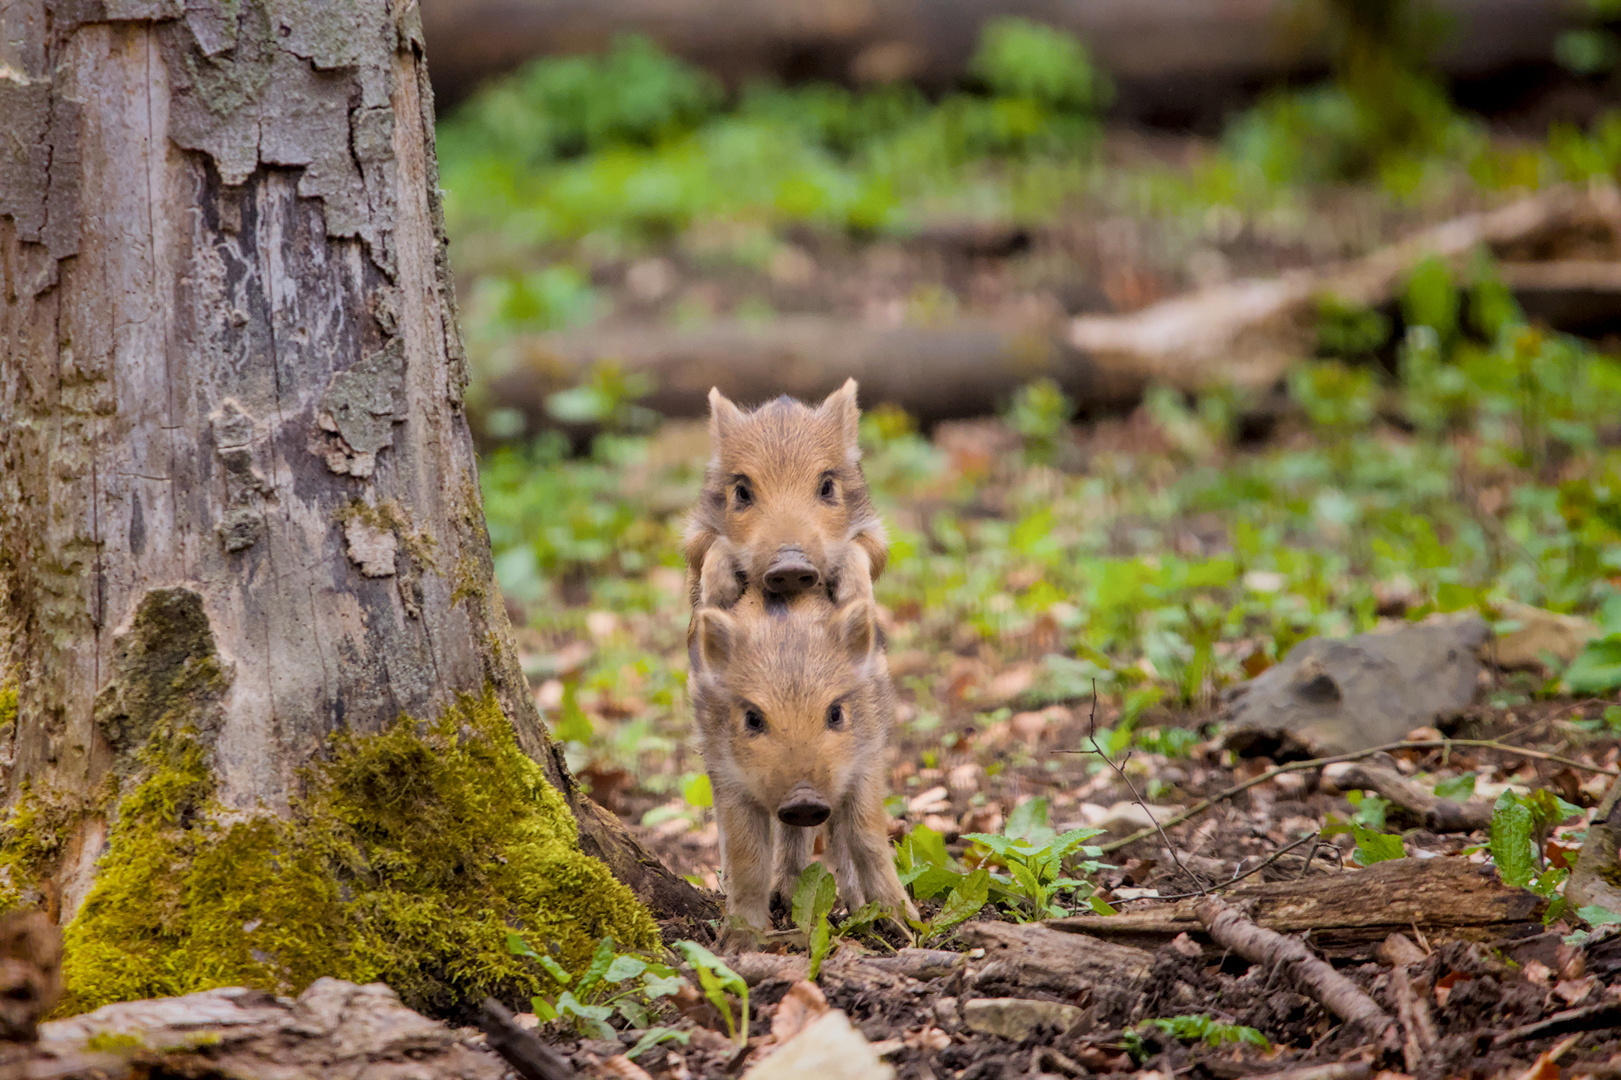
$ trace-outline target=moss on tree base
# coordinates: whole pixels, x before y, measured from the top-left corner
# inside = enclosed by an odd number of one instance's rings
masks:
[[[157,727],[139,753],[140,765],[119,805],[93,888],[66,932],[64,1015],[120,1000],[180,994],[228,984],[296,992],[321,975],[387,983],[413,1008],[442,1016],[459,1017],[486,995],[509,999],[542,990],[550,981],[537,965],[509,954],[505,935],[515,929],[573,971],[585,967],[595,944],[607,934],[632,947],[652,948],[659,937],[651,916],[601,862],[578,851],[575,820],[538,765],[521,751],[492,691],[464,696],[435,721],[402,720],[376,736],[337,736],[328,758],[307,770],[306,791],[287,819],[269,815],[230,817],[217,805],[209,752],[193,727]]]

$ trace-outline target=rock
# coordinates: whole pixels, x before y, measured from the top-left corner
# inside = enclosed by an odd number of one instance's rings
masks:
[[[846,1014],[838,1010],[830,1010],[745,1073],[745,1080],[894,1080],[894,1068],[882,1062],[870,1043],[850,1024]]]
[[[1492,637],[1488,624],[1472,614],[1342,639],[1311,638],[1298,644],[1282,662],[1235,689],[1228,705],[1228,749],[1273,756],[1286,749],[1316,753],[1349,752],[1400,740],[1411,729],[1456,715],[1472,703],[1481,671],[1480,648]]]
[[[1081,1020],[1084,1011],[1077,1006],[1052,1001],[1018,998],[983,998],[970,1000],[962,1004],[963,1021],[969,1029],[982,1034],[999,1036],[1018,1042],[1039,1031],[1064,1032]]]
[[[1546,669],[1545,656],[1550,656],[1561,665],[1568,665],[1600,631],[1598,625],[1587,619],[1552,612],[1514,601],[1504,601],[1497,606],[1500,616],[1518,623],[1518,628],[1502,635],[1496,643],[1495,658],[1498,666],[1505,669]]]

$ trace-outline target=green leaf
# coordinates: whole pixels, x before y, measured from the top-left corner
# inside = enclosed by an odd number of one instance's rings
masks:
[[[1016,807],[1009,815],[1003,831],[1007,837],[1026,840],[1034,847],[1039,847],[1051,841],[1055,834],[1049,823],[1049,807],[1047,798],[1030,798]]]
[[[1354,860],[1360,865],[1366,866],[1378,862],[1404,858],[1406,854],[1400,835],[1376,833],[1366,829],[1366,835],[1359,835]]]
[[[831,948],[832,936],[830,923],[825,912],[809,935],[809,978],[813,981],[818,978],[824,960]]]
[[[801,930],[808,933],[831,912],[836,900],[836,883],[833,876],[821,862],[810,862],[802,872],[797,882],[792,901],[792,916],[794,924]]]
[[[1118,910],[1114,908],[1106,901],[1096,895],[1088,897],[1088,903],[1097,914],[1104,916],[1112,916],[1118,914]]]
[[[713,806],[713,793],[710,778],[706,773],[698,772],[690,775],[682,784],[682,793],[684,801],[690,806],[697,808],[705,808]]]
[[[647,962],[639,957],[628,955],[617,955],[607,969],[603,977],[609,983],[619,983],[642,974],[647,970]]]
[[[1536,870],[1531,844],[1533,817],[1531,808],[1514,792],[1504,791],[1495,803],[1490,829],[1489,847],[1503,882],[1513,886],[1524,886],[1530,881]]]
[[[592,960],[585,973],[582,974],[575,988],[581,994],[587,993],[601,981],[615,959],[616,953],[614,940],[611,936],[602,938],[595,951]]]
[[[931,899],[956,887],[966,877],[964,873],[936,867],[926,867],[919,872],[917,876],[907,883],[903,877],[903,882],[910,885],[914,897],[918,899]]]
[[[536,953],[528,943],[517,933],[508,930],[506,937],[507,948],[512,955],[533,959],[540,959],[540,954]]]
[[[615,1007],[632,1029],[644,1029],[649,1025],[651,1017],[646,1009],[632,999],[626,998],[615,1003]]]
[[[633,1060],[656,1044],[666,1041],[676,1041],[684,1045],[689,1044],[690,1032],[667,1027],[655,1027],[647,1030],[625,1054],[626,1058]]]
[[[1604,926],[1621,924],[1621,913],[1614,912],[1597,904],[1590,904],[1577,909],[1576,915],[1589,925],[1596,928]]]
[[[977,914],[989,898],[990,874],[985,868],[980,868],[968,875],[947,897],[939,913],[931,923],[935,932],[942,932],[963,922]]]
[[[1621,633],[1591,640],[1565,671],[1564,680],[1574,694],[1597,696],[1607,694],[1621,687]]]
[[[1437,783],[1434,789],[1434,794],[1439,797],[1457,802],[1467,802],[1473,795],[1476,787],[1477,777],[1473,772],[1456,777],[1445,779]]]
[[[558,1019],[558,1013],[555,1007],[543,997],[536,996],[531,999],[531,1007],[538,1020],[542,1022],[549,1022]]]
[[[549,975],[561,985],[568,986],[572,980],[568,972],[553,957],[545,955],[535,955],[534,958]]]
[[[643,977],[643,993],[650,998],[656,998],[672,996],[689,984],[686,979],[677,974],[661,975],[646,973]]]

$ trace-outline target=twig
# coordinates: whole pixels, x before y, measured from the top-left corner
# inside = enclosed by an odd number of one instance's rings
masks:
[[[1095,727],[1097,700],[1096,682],[1094,678],[1091,707],[1089,715],[1088,737],[1094,752],[1116,773],[1131,793],[1136,804],[1141,807],[1154,823],[1171,858],[1178,869],[1195,884],[1198,895],[1206,895],[1208,890],[1204,883],[1183,864],[1174,845],[1159,823],[1158,817],[1141,796],[1121,766],[1116,765],[1097,743],[1095,735]]]
[[[1397,1007],[1397,1014],[1405,1031],[1403,1049],[1405,1065],[1409,1074],[1417,1074],[1424,1056],[1437,1042],[1437,1033],[1428,1006],[1427,994],[1415,986],[1409,977],[1405,965],[1394,965],[1389,975],[1391,992]]]
[[[1621,1026],[1621,1004],[1606,1002],[1557,1013],[1540,1021],[1514,1028],[1495,1037],[1491,1044],[1491,1049],[1500,1049],[1518,1042],[1557,1035]]]
[[[1586,771],[1612,776],[1621,776],[1621,770],[1611,769],[1529,749],[1517,747],[1490,740],[1440,739],[1395,742],[1351,753],[1288,763],[1233,786],[1199,802],[1161,822],[1156,819],[1156,828],[1140,830],[1124,838],[1101,845],[1101,850],[1107,854],[1139,841],[1196,816],[1217,803],[1227,800],[1248,789],[1287,773],[1303,771],[1341,762],[1359,761],[1378,754],[1402,750],[1429,749],[1449,749],[1453,747],[1483,748],[1540,760],[1548,760]],[[1085,754],[1091,751],[1060,751]]]
[[[1330,1011],[1346,1021],[1360,1025],[1382,1043],[1388,1043],[1395,1028],[1395,1021],[1351,981],[1310,951],[1302,941],[1258,926],[1239,910],[1216,897],[1207,897],[1194,906],[1197,916],[1215,942],[1255,963],[1282,970],[1298,989],[1314,998]]]
[[[519,1027],[510,1011],[493,999],[486,998],[478,1016],[478,1026],[484,1031],[488,1045],[512,1066],[523,1080],[573,1080],[577,1075],[568,1062],[531,1032]]]
[[[1225,882],[1212,886],[1205,892],[1197,893],[1193,892],[1158,896],[1145,896],[1138,899],[1158,901],[1169,901],[1185,899],[1200,895],[1206,895],[1210,892],[1219,892],[1257,873],[1276,862],[1279,858],[1309,841],[1318,839],[1320,834],[1313,832],[1304,835],[1284,847],[1277,850],[1252,869],[1237,874]]]

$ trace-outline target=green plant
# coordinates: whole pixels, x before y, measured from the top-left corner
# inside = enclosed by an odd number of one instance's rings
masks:
[[[588,968],[575,979],[552,956],[535,950],[518,933],[508,932],[507,945],[512,955],[536,961],[562,990],[554,1000],[537,994],[532,1000],[533,1011],[541,1021],[568,1020],[580,1033],[606,1039],[615,1039],[615,1031],[607,1022],[617,1014],[632,1028],[643,1029],[650,1027],[650,1013],[687,983],[673,968],[638,952],[619,952],[612,937],[602,938]]]
[[[945,898],[939,911],[933,918],[914,923],[914,927],[925,940],[942,934],[977,914],[989,899],[990,874],[983,868],[965,872],[948,854],[942,836],[920,823],[914,827],[896,848],[897,871],[902,882],[917,900],[928,900],[944,894]]]
[[[1563,879],[1564,871],[1545,871],[1542,850],[1547,831],[1553,826],[1579,813],[1579,809],[1544,788],[1523,796],[1511,791],[1504,791],[1495,802],[1490,829],[1489,849],[1505,884],[1529,887],[1547,897]]]
[[[1584,0],[1589,25],[1562,32],[1555,42],[1555,57],[1561,65],[1577,75],[1590,76],[1610,73],[1621,67],[1621,35],[1616,28],[1621,22],[1621,0]]]
[[[1207,1016],[1195,1014],[1145,1020],[1122,1033],[1121,1046],[1139,1065],[1152,1055],[1144,1036],[1151,1028],[1184,1042],[1199,1041],[1212,1048],[1227,1045],[1248,1045],[1264,1050],[1271,1050],[1271,1044],[1258,1030],[1249,1027],[1219,1022]]]
[[[626,372],[614,363],[599,363],[593,366],[586,379],[577,386],[550,394],[546,400],[547,413],[562,423],[595,425],[611,431],[650,430],[658,421],[658,415],[634,402],[652,392],[654,385],[650,376],[642,372]]]
[[[1587,643],[1583,650],[1565,670],[1563,680],[1573,693],[1581,695],[1606,695],[1621,687],[1621,593],[1615,593],[1605,602],[1600,615],[1601,634]],[[1608,710],[1605,715],[1606,722],[1615,724]]]
[[[679,941],[674,947],[697,973],[704,996],[721,1015],[729,1033],[739,1046],[747,1041],[750,1022],[749,990],[746,981],[708,949],[693,941]],[[737,996],[739,1003],[739,1013],[735,1022],[728,993]]]
[[[1328,822],[1320,833],[1324,839],[1343,834],[1353,835],[1355,842],[1353,859],[1360,867],[1383,861],[1404,858],[1406,854],[1400,835],[1385,834],[1358,821],[1346,821],[1334,815],[1329,815]]]
[[[1477,778],[1475,773],[1467,773],[1456,777],[1443,780],[1437,783],[1434,788],[1434,794],[1439,797],[1458,802],[1466,802],[1473,796],[1476,786]]]
[[[1064,916],[1069,911],[1055,901],[1058,894],[1074,891],[1090,899],[1092,883],[1068,876],[1063,861],[1077,854],[1083,857],[1075,865],[1075,873],[1092,873],[1103,868],[1101,848],[1084,845],[1088,839],[1101,834],[1102,830],[1080,828],[1058,833],[1047,822],[1046,801],[1033,798],[1014,810],[1002,835],[978,833],[964,834],[963,838],[985,849],[977,858],[981,866],[1000,864],[1007,873],[991,872],[989,887],[1020,921]]]
[[[1075,411],[1074,403],[1053,380],[1045,378],[1025,385],[1016,392],[1006,415],[1008,425],[1025,440],[1025,454],[1031,461],[1050,462],[1055,456],[1060,439]]]
[[[795,926],[805,933],[810,960],[809,978],[815,980],[819,975],[822,963],[831,947],[832,935],[830,916],[836,900],[836,883],[833,876],[821,862],[812,862],[800,874],[792,900],[792,916]]]

